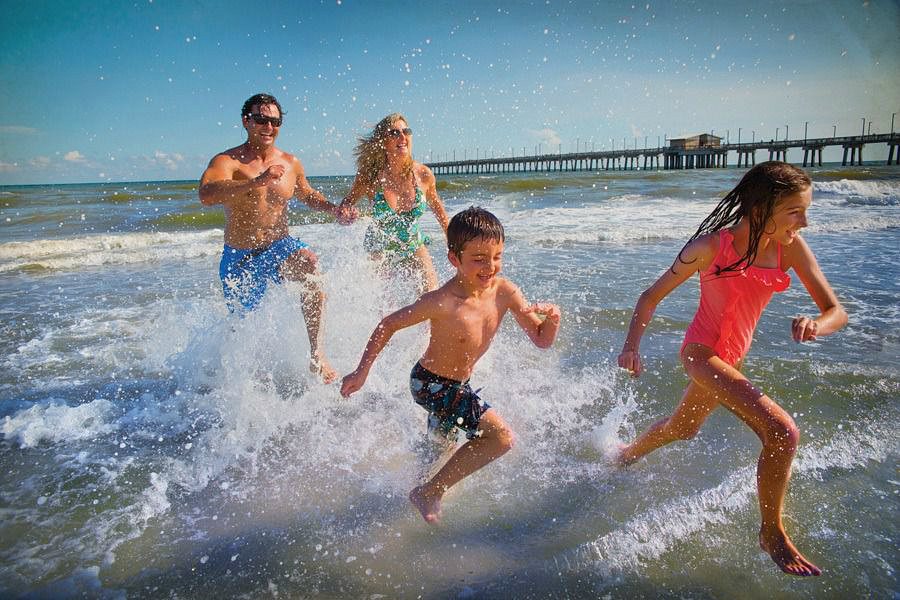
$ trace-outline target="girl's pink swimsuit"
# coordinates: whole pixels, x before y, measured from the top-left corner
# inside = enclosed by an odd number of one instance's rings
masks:
[[[777,268],[768,268],[753,266],[738,272],[727,272],[723,275],[718,275],[719,270],[737,261],[739,257],[733,245],[734,236],[728,228],[719,231],[719,248],[712,265],[700,275],[700,303],[696,314],[686,333],[681,350],[689,343],[698,343],[712,348],[718,356],[732,366],[738,363],[749,351],[756,325],[764,309],[775,292],[782,292],[790,286],[791,277],[781,269],[782,257],[782,246],[778,244]]]

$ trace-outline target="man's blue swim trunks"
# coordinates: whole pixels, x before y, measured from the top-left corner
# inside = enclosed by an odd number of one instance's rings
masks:
[[[286,259],[297,251],[307,247],[306,244],[292,237],[287,236],[265,247],[252,249],[233,248],[226,244],[223,250],[219,272],[223,285],[223,291],[229,310],[233,311],[240,307],[247,310],[253,310],[261,301],[269,282],[280,283],[284,280],[279,269]]]
[[[449,437],[455,428],[464,431],[468,440],[480,436],[479,425],[482,415],[491,407],[479,398],[476,392],[472,390],[467,381],[463,382],[446,378],[433,373],[416,363],[410,374],[410,390],[415,401],[429,412],[429,429],[437,429],[445,437]]]

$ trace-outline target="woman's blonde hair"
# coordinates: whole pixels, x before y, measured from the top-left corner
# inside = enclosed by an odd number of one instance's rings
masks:
[[[388,132],[396,121],[401,120],[408,124],[408,120],[401,113],[391,113],[378,122],[369,135],[359,138],[358,143],[354,151],[357,165],[357,176],[369,187],[373,187],[378,175],[384,168],[387,161],[385,147],[385,141],[388,137]],[[413,164],[410,156],[404,166],[404,173],[411,173]]]

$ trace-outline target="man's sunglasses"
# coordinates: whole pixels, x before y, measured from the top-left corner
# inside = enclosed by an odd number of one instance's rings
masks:
[[[408,127],[400,129],[389,129],[387,132],[388,135],[395,138],[399,138],[402,134],[408,137],[411,137],[413,133],[412,129]]]
[[[251,113],[247,116],[254,121],[253,122],[259,125],[271,124],[274,127],[280,127],[282,124],[282,117],[271,117],[256,113]]]

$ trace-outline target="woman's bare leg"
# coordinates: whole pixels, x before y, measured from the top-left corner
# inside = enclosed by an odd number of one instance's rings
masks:
[[[420,269],[421,285],[420,293],[431,291],[437,289],[438,285],[438,281],[436,271],[430,254],[425,245],[418,247],[413,257]]]

